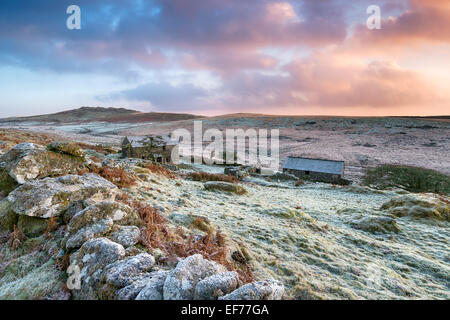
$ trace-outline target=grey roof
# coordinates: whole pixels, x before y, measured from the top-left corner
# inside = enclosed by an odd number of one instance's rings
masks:
[[[170,137],[166,135],[164,136],[130,136],[124,137],[123,142],[122,140],[122,145],[127,144],[126,141],[127,138],[130,144],[131,143],[132,147],[143,147],[144,145],[143,143],[145,139],[149,138],[153,139],[153,144],[156,146],[162,146],[166,145],[168,146],[177,145],[178,141],[175,140],[170,138]]]
[[[340,175],[344,173],[344,161],[325,160],[321,159],[316,159],[296,157],[287,157],[283,166],[283,169],[291,169],[296,170],[317,172],[324,173],[336,174],[340,174]]]

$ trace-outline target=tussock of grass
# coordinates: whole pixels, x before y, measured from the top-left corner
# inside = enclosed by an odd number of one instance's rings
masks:
[[[243,187],[239,185],[226,182],[217,181],[219,182],[210,181],[212,182],[205,182],[204,186],[206,190],[215,191],[221,191],[230,192],[239,195],[243,195],[247,194],[247,190]]]
[[[401,188],[411,192],[430,192],[440,194],[450,194],[450,178],[449,176],[434,170],[419,167],[395,165],[382,165],[375,168],[368,169],[363,178],[363,184],[369,186],[379,189],[397,188]]]
[[[203,172],[194,172],[189,174],[189,176],[192,180],[197,181],[205,182],[210,181],[219,181],[232,183],[236,183],[238,182],[237,178],[229,175],[221,174],[215,174]]]

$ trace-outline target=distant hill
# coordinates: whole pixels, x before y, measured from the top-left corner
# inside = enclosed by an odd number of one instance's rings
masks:
[[[187,120],[202,118],[202,116],[192,115],[193,114],[170,113],[151,112],[147,113],[123,108],[86,107],[81,107],[81,108],[50,114],[25,117],[16,117],[0,119],[0,122],[46,122],[69,123],[101,121],[108,122],[126,122],[128,123],[172,121]]]

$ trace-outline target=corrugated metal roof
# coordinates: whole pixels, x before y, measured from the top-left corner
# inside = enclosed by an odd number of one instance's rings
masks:
[[[126,141],[127,138],[130,143],[131,143],[132,147],[142,147],[144,146],[143,141],[150,137],[153,139],[153,144],[156,146],[161,146],[165,145],[169,146],[173,145],[177,145],[178,143],[177,141],[172,139],[168,136],[167,135],[165,136],[129,136],[125,137],[122,143]]]
[[[283,166],[283,169],[291,169],[296,170],[317,172],[335,174],[340,174],[340,175],[344,173],[344,161],[325,160],[321,159],[315,159],[296,157],[287,157]]]

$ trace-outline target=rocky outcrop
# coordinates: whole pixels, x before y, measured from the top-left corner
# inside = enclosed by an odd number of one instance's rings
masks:
[[[9,194],[7,198],[11,205],[12,209],[16,214],[44,218],[56,217],[60,215],[73,203],[84,199],[88,203],[92,203],[100,201],[113,199],[118,189],[115,185],[99,176],[94,174],[86,174],[82,176],[71,175],[55,178],[48,178],[27,182]]]
[[[256,282],[239,288],[241,284],[237,273],[228,271],[225,267],[215,262],[204,259],[200,254],[190,256],[180,261],[173,270],[161,270],[155,263],[155,258],[146,252],[135,253],[129,256],[123,246],[106,238],[102,237],[86,241],[79,250],[70,255],[70,267],[77,269],[79,277],[79,286],[71,291],[74,299],[162,300],[213,300],[218,298],[229,299],[280,299],[285,291],[283,285],[274,280]]]
[[[219,300],[281,300],[284,293],[284,287],[282,283],[275,280],[271,279],[247,284],[237,289],[231,293],[219,298]]]
[[[164,300],[192,300],[195,295],[195,289],[198,282],[213,275],[228,271],[225,267],[216,263],[205,259],[199,254],[195,254],[179,262],[175,269],[170,273],[164,283],[163,294]]]
[[[229,271],[222,265],[204,258],[199,253],[185,258],[175,257],[170,264],[155,265],[158,249],[149,250],[156,256],[147,253],[148,249],[139,245],[141,238],[141,219],[135,210],[129,206],[115,201],[118,189],[114,184],[95,174],[76,175],[66,174],[75,171],[84,160],[84,152],[76,144],[70,143],[54,142],[46,148],[32,144],[20,144],[1,157],[4,173],[18,185],[4,200],[0,201],[0,230],[11,231],[16,225],[22,239],[18,239],[19,245],[30,245],[38,240],[49,244],[47,250],[52,253],[46,258],[51,270],[56,269],[55,274],[62,272],[53,265],[65,256],[69,256],[69,264],[68,274],[71,280],[75,277],[77,286],[70,288],[73,299],[119,299],[123,300],[200,299],[211,300],[232,295],[245,296],[251,288],[265,298],[278,298],[278,287],[272,285],[255,285],[243,293],[236,293],[241,284],[238,273]],[[168,218],[176,224],[208,232],[214,229],[207,217],[174,213]],[[232,192],[238,194],[246,193],[245,189],[238,185],[222,182],[205,183],[205,189]],[[58,224],[66,224],[67,228],[54,229],[44,236],[41,235],[49,230],[50,222]],[[46,290],[51,293],[59,294],[59,290],[64,291],[63,297],[67,298],[68,292],[61,289]],[[239,248],[234,248],[228,256],[236,256]],[[246,262],[241,253],[235,261]]]
[[[151,272],[144,275],[139,279],[133,282],[127,286],[120,289],[116,291],[115,295],[117,300],[135,300],[140,293],[145,287],[149,283],[156,273],[161,271],[157,271],[155,272]],[[160,298],[155,300],[162,300],[162,287],[160,293]],[[146,301],[147,299],[141,299]],[[164,283],[164,280],[161,282]],[[153,299],[148,299],[149,300]]]
[[[103,236],[113,230],[113,226],[116,226],[115,235],[114,239],[125,244],[132,242],[128,246],[136,243],[134,238],[139,237],[139,229],[135,227],[138,230],[132,229],[118,229],[118,226],[134,226],[139,225],[140,220],[136,212],[128,206],[120,203],[108,201],[103,201],[94,204],[75,214],[68,224],[66,239],[66,248],[70,250],[79,247],[85,242],[91,239]],[[131,236],[126,230],[132,232]],[[138,233],[136,236],[136,230]]]
[[[45,147],[30,143],[22,143],[17,145],[5,154],[0,157],[0,167],[12,178],[20,184],[36,179],[59,176],[76,173],[84,162],[84,158],[76,156],[49,151]]]
[[[151,278],[147,281],[145,285],[136,297],[136,300],[163,300],[163,290],[165,281],[169,272],[161,270],[153,274]]]
[[[73,142],[53,142],[49,144],[48,143],[47,148],[48,150],[64,154],[71,155],[76,157],[83,158],[85,157],[85,153],[83,149],[77,144]]]
[[[155,259],[151,254],[144,253],[112,263],[104,269],[102,282],[104,283],[99,290],[101,299],[116,299],[116,291],[128,286],[143,277],[143,275],[151,270],[155,263]]]
[[[139,228],[136,226],[118,226],[114,229],[113,227],[113,231],[110,235],[106,236],[113,241],[118,243],[125,247],[125,248],[130,247],[136,244],[141,240],[141,235],[140,237],[141,232]]]
[[[238,274],[235,272],[224,272],[206,278],[198,282],[196,286],[195,291],[194,299],[199,300],[213,300],[219,297],[230,293],[239,287],[240,282]]]
[[[97,238],[88,241],[83,244],[81,248],[70,256],[70,265],[78,268],[80,272],[80,288],[72,291],[72,293],[76,299],[100,299],[98,289],[102,280],[104,268],[109,265],[125,257],[125,249],[119,244],[105,238]]]
[[[246,189],[239,185],[227,182],[215,181],[211,181],[204,183],[205,190],[216,191],[222,191],[234,193],[240,195],[247,193]]]
[[[113,221],[110,219],[105,219],[89,225],[73,233],[68,235],[65,239],[65,249],[70,250],[80,247],[84,243],[89,240],[101,237],[107,233],[112,229],[113,225]]]

